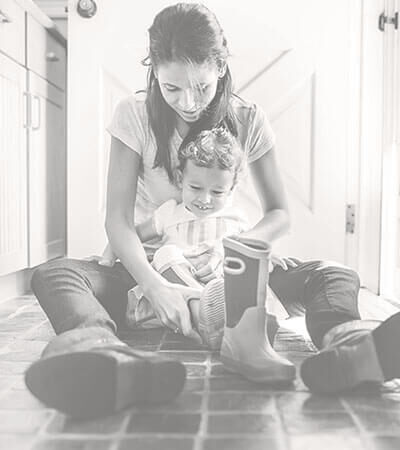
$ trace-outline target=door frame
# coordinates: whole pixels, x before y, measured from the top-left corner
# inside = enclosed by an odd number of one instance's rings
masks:
[[[379,293],[386,298],[399,301],[399,284],[396,285],[396,273],[400,275],[397,265],[399,238],[398,220],[399,216],[399,196],[400,176],[399,172],[400,134],[400,109],[399,105],[400,97],[400,60],[399,56],[400,46],[400,30],[391,25],[385,32],[384,49],[385,58],[384,67],[384,125],[382,158],[383,162],[382,173],[382,224],[381,247],[381,256]],[[393,18],[395,11],[399,12],[399,0],[387,0],[386,14]]]

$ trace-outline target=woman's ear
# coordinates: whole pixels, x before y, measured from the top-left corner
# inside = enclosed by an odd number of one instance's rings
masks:
[[[180,188],[182,188],[183,173],[182,172],[179,168],[178,170],[177,168],[175,176],[177,186]]]
[[[220,64],[218,66],[218,76],[219,78],[223,78],[225,75],[227,69],[227,65],[226,62],[220,62]]]

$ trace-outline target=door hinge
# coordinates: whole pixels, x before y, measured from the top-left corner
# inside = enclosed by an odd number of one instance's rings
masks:
[[[355,205],[353,204],[347,204],[346,207],[346,233],[353,234],[354,234],[355,230]]]
[[[378,27],[380,31],[384,32],[385,30],[385,25],[388,24],[393,24],[396,31],[398,29],[399,21],[398,16],[398,12],[396,12],[393,17],[388,17],[385,13],[381,13],[378,20]]]

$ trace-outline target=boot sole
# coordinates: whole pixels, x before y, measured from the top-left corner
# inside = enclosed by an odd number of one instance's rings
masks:
[[[400,313],[396,313],[380,325],[357,344],[348,348],[353,347],[352,351],[345,351],[345,346],[333,347],[311,357],[304,361],[301,367],[301,376],[305,385],[313,392],[329,394],[353,389],[366,382],[381,383],[400,376]]]
[[[287,384],[293,382],[296,376],[296,370],[294,366],[275,365],[271,363],[269,367],[264,367],[261,369],[247,365],[220,354],[220,359],[226,369],[231,372],[240,374],[241,375],[250,381],[257,383],[270,384]]]
[[[206,285],[200,300],[200,312],[198,330],[204,342],[210,349],[215,350],[220,349],[223,337],[225,322],[225,298],[224,283],[222,279],[217,280],[213,280]]]
[[[111,414],[135,404],[152,404],[170,401],[178,395],[183,388],[186,376],[186,369],[181,363],[156,355],[149,357],[140,356],[136,357],[123,355],[119,360],[110,353],[104,353],[93,351],[87,351],[52,356],[35,362],[30,366],[25,375],[25,382],[30,391],[46,405],[78,418],[91,419]]]

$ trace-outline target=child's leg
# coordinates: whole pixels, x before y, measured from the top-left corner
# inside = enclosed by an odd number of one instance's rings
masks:
[[[194,278],[192,271],[193,267],[186,259],[183,255],[182,250],[173,245],[165,245],[158,250],[155,254],[152,263],[154,268],[164,277],[169,281],[173,283],[180,284],[202,290],[204,286]],[[131,326],[136,326],[141,323],[145,327],[162,326],[156,317],[150,302],[144,297],[140,287],[136,286],[128,294],[127,323]],[[192,317],[193,323],[197,329],[199,317],[199,302],[189,299],[188,304]]]

